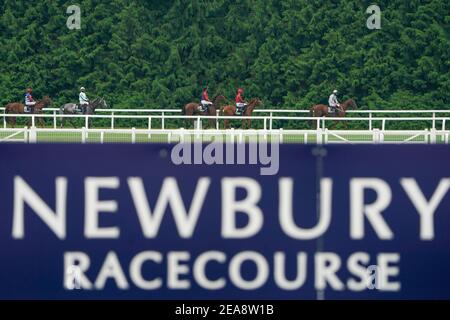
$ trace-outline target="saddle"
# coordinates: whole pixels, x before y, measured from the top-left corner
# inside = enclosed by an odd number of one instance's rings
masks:
[[[208,105],[204,105],[200,104],[197,109],[198,109],[199,112],[207,112],[209,111],[209,107]]]

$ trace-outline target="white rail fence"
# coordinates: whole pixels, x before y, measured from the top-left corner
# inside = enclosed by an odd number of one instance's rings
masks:
[[[195,122],[195,128],[198,130],[202,129],[204,123],[215,122],[215,129],[219,130],[224,120],[240,121],[244,120],[259,121],[263,123],[263,130],[274,130],[274,120],[294,121],[298,124],[308,124],[315,123],[315,129],[326,129],[329,124],[337,121],[347,123],[356,121],[365,123],[369,130],[373,130],[376,124],[381,124],[380,129],[384,131],[388,122],[408,122],[415,125],[417,121],[428,121],[431,125],[431,129],[436,129],[440,123],[440,130],[446,130],[446,124],[450,121],[450,117],[437,117],[435,114],[431,117],[348,117],[344,118],[324,117],[321,118],[292,116],[255,116],[249,117],[239,116],[194,116],[172,115],[117,115],[113,114],[107,115],[103,114],[87,115],[32,114],[3,114],[3,127],[5,130],[8,126],[8,119],[13,118],[24,118],[29,122],[31,126],[35,126],[41,121],[51,119],[53,126],[53,130],[59,127],[58,123],[63,118],[67,120],[82,119],[85,127],[89,130],[91,121],[97,119],[108,119],[110,129],[116,129],[116,120],[123,119],[138,119],[146,122],[146,129],[151,130],[155,120],[160,120],[160,125],[162,130],[167,129],[166,125],[166,121],[170,119],[187,121],[190,120]],[[70,126],[70,123],[65,124]]]
[[[5,129],[0,129],[0,143],[16,142],[29,143],[66,142],[75,143],[174,143],[192,141],[204,142],[221,141],[244,143],[260,141],[261,139],[272,142],[276,141],[281,143],[348,144],[356,144],[367,143],[384,144],[388,143],[399,144],[419,143],[424,144],[448,144],[450,131],[432,129],[408,131],[400,130],[382,130],[378,129],[366,130],[332,130],[320,128],[315,130],[240,130],[232,129],[228,130],[164,129],[89,129],[84,127],[80,129],[60,129],[56,130],[49,128],[24,127],[15,129],[11,128]]]
[[[425,120],[432,121],[432,128],[436,128],[436,122],[450,117],[450,110],[348,110],[349,118],[345,119],[358,119],[368,123],[368,129],[372,130],[374,126],[374,122],[383,121],[382,129],[385,129],[386,123],[392,119],[409,119],[410,121]],[[166,129],[166,120],[173,119],[186,119],[186,116],[180,115],[181,109],[96,109],[96,116],[88,116],[92,119],[98,118],[109,119],[111,129],[115,129],[115,120],[122,119],[148,119],[149,126],[152,120],[160,119],[161,124],[161,129]],[[262,120],[269,124],[270,130],[274,126],[273,122],[276,120],[283,120],[304,121],[309,119],[309,110],[287,110],[265,109],[259,109],[254,111],[255,116],[252,120]],[[80,114],[76,115],[59,115],[59,108],[44,108],[44,115],[38,115],[46,119],[51,119],[53,123],[53,128],[58,128],[58,121],[62,117],[85,118],[85,116]],[[4,107],[0,107],[3,119],[3,128],[7,128],[7,119],[11,117],[29,117],[32,116],[28,114],[14,115],[5,113]],[[219,110],[216,116],[217,123],[226,118],[219,116]],[[197,121],[201,122],[201,120],[206,118],[210,119],[212,117],[196,117]],[[242,117],[233,117],[232,120],[244,119]],[[326,123],[334,119],[327,118]],[[289,116],[294,113],[296,116]],[[411,118],[410,115],[417,115]],[[340,117],[339,120],[344,120]],[[354,117],[356,115],[360,116]]]

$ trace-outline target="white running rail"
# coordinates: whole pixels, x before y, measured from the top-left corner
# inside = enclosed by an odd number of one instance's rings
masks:
[[[50,143],[54,142],[73,143],[173,143],[192,141],[200,141],[206,143],[219,140],[231,142],[253,142],[262,139],[269,141],[278,141],[282,143],[325,144],[359,144],[363,143],[378,144],[407,144],[411,143],[432,144],[448,144],[450,131],[432,129],[407,131],[403,130],[332,130],[320,128],[313,130],[285,130],[281,129],[273,130],[242,130],[232,129],[226,130],[168,129],[138,129],[134,128],[128,129],[88,129],[84,127],[80,129],[59,129],[30,127],[17,129],[10,128],[6,129],[0,129],[0,142],[11,142],[13,137],[24,136],[21,142],[36,143]]]

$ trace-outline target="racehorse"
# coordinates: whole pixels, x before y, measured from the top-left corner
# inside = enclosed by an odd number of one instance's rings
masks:
[[[45,108],[51,105],[52,101],[50,97],[49,96],[45,96],[42,100],[37,101],[36,103],[32,108],[32,112],[29,114],[42,114],[43,108]],[[5,110],[5,114],[24,114],[25,112],[25,105],[20,103],[10,103],[6,105]],[[14,128],[16,124],[16,117],[9,117],[9,121],[12,127]],[[45,119],[38,117],[38,121],[41,127],[45,126],[44,125],[44,120]],[[30,119],[27,123],[27,126],[30,127],[31,121]]]
[[[95,113],[95,109],[98,108],[108,108],[108,106],[104,98],[96,98],[88,104],[83,114],[92,115]],[[77,107],[77,104],[73,103],[69,103],[60,107],[60,115],[69,114],[67,115],[71,115],[82,114],[78,111]],[[65,121],[65,117],[61,117],[61,128],[63,128]],[[72,120],[72,119],[69,118],[69,122],[71,123],[74,128],[76,127]]]
[[[247,117],[251,117],[253,112],[255,108],[256,107],[262,104],[262,101],[258,98],[253,98],[248,104],[245,108],[243,115],[243,116]],[[221,115],[226,116],[235,116],[236,114],[236,106],[232,105],[227,105],[221,109]],[[246,126],[248,130],[249,129],[251,128],[251,119],[244,119],[242,122],[242,127],[244,130]],[[230,120],[226,119],[225,121],[224,119],[224,125],[225,129],[231,128],[230,127]]]
[[[328,110],[328,106],[323,104],[314,105],[314,106],[310,108],[310,115],[313,117],[345,117],[346,115],[347,110],[352,109],[357,109],[358,107],[354,99],[349,99],[339,105],[341,106],[336,108],[336,113],[329,113]],[[336,126],[338,122],[336,120],[333,125],[330,128],[330,129],[335,127]],[[346,120],[344,123],[346,130],[348,127],[348,123]],[[315,123],[314,119],[312,122],[314,128]]]
[[[220,107],[220,104],[227,101],[226,97],[222,95],[217,95],[213,100],[213,104],[208,107],[206,112],[201,111],[199,110],[200,104],[193,102],[186,105],[182,108],[182,114],[188,116],[198,115],[215,117],[217,108]],[[210,118],[209,123],[212,128],[215,128],[216,124],[216,120]],[[189,121],[191,121],[192,126],[194,126],[194,119],[193,119]]]

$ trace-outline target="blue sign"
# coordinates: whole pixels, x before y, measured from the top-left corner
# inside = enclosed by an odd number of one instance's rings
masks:
[[[277,170],[264,176],[258,162],[223,163],[205,164],[205,157],[197,164],[174,160],[174,147],[167,145],[0,145],[0,299],[450,299],[450,149],[445,146],[328,146],[321,148],[312,146],[282,145],[277,150]]]

